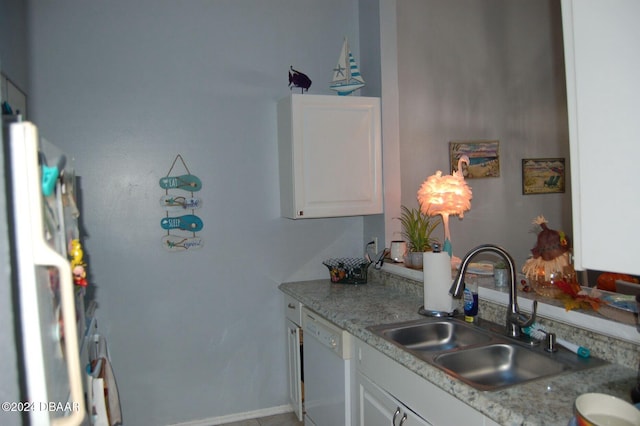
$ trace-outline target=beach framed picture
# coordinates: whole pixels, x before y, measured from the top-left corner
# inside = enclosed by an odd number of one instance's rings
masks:
[[[522,159],[522,191],[524,195],[536,194],[561,193],[565,192],[565,158],[530,158],[528,159]]]
[[[449,142],[450,163],[452,172],[457,170],[459,158],[463,155],[467,155],[470,161],[468,166],[463,163],[463,174],[465,178],[476,178],[499,177],[500,173],[499,141],[495,140],[483,140],[481,141],[455,141]]]

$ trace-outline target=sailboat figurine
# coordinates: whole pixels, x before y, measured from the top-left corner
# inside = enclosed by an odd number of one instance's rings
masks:
[[[347,39],[345,37],[340,56],[338,60],[337,66],[334,70],[333,78],[330,85],[329,89],[336,91],[339,95],[343,96],[351,94],[352,92],[365,86],[365,82],[361,75],[357,64],[349,48]]]

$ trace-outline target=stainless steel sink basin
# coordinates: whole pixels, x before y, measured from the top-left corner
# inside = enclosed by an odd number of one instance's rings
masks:
[[[475,387],[483,390],[496,389],[536,379],[556,375],[572,369],[568,366],[558,361],[550,354],[542,354],[516,344],[503,344],[484,346],[466,350],[447,353],[437,356],[434,360],[435,364],[454,373],[458,378]]]
[[[558,352],[548,353],[539,346],[532,346],[506,336],[498,331],[504,328],[497,324],[481,321],[480,326],[470,324],[456,318],[439,319],[435,318],[428,318],[419,320],[394,324],[374,326],[367,328],[377,335],[473,387],[485,391],[492,391],[542,378],[549,377],[571,371],[576,371],[603,365],[605,361],[593,357],[586,359],[560,347]]]
[[[490,342],[491,336],[480,332],[470,325],[464,323],[445,320],[432,321],[426,322],[421,320],[390,326],[380,326],[371,328],[374,332],[378,331],[381,336],[402,346],[417,351],[441,351],[453,349]]]

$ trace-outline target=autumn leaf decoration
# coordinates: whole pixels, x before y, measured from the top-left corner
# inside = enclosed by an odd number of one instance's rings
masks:
[[[564,304],[565,309],[568,311],[576,309],[592,309],[596,311],[598,310],[602,302],[599,298],[588,296],[577,283],[571,283],[564,280],[559,280],[554,283],[562,290],[563,294],[558,297]]]

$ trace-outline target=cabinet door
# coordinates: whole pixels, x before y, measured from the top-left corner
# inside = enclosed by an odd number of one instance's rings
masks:
[[[296,415],[301,422],[303,415],[302,402],[302,383],[301,370],[302,372],[300,345],[301,328],[287,318],[286,322],[288,351],[287,350],[288,364],[289,398],[290,403],[293,408]]]
[[[295,94],[280,101],[278,105],[278,128],[281,195],[281,214],[290,218],[310,218],[378,214],[382,212],[381,122],[379,98],[300,95]]]
[[[422,426],[428,426],[430,424],[405,407],[405,406],[372,382],[361,373],[357,373],[358,403],[358,420],[357,424],[360,426],[413,426],[417,425]]]
[[[577,268],[606,270],[640,275],[640,263],[636,258],[640,228],[636,215],[640,207],[637,171],[637,164],[640,157],[640,119],[638,103],[640,99],[640,49],[638,44],[640,29],[636,19],[640,16],[640,2],[634,0],[580,1],[562,0],[562,6],[571,160],[574,248]]]

